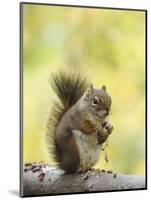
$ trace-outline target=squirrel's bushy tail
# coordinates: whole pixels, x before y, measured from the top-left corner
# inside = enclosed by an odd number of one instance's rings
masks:
[[[82,96],[86,90],[88,86],[88,82],[87,78],[83,77],[82,77],[80,73],[70,72],[71,73],[62,72],[58,72],[60,73],[53,74],[50,80],[50,83],[52,88],[56,94],[58,98],[59,99],[53,102],[51,111],[47,126],[48,129],[46,138],[48,146],[48,149],[51,154],[51,157],[53,157],[54,161],[59,162],[60,160],[60,154],[59,149],[56,142],[55,136],[56,128],[65,112],[77,102]]]

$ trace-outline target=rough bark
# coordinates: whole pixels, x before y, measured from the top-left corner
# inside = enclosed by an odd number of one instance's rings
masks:
[[[120,190],[137,189],[145,189],[145,177],[143,176],[131,175],[127,175],[117,174],[109,172],[89,171],[85,173],[65,174],[63,171],[52,166],[46,166],[45,169],[45,173],[46,173],[43,179],[44,180],[40,180],[39,176],[41,172],[37,171],[38,172],[34,172],[31,170],[24,172],[23,177],[23,190],[24,196],[48,195],[59,194],[72,193],[76,193],[91,192]]]

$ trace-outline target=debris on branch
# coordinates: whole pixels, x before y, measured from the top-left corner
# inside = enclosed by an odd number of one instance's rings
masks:
[[[27,196],[48,195],[59,194],[72,193],[95,192],[119,190],[138,189],[145,189],[145,177],[136,175],[126,175],[113,173],[112,171],[98,170],[94,170],[83,173],[66,174],[65,172],[53,166],[42,164],[35,165],[28,163],[25,166],[23,176],[23,196]]]

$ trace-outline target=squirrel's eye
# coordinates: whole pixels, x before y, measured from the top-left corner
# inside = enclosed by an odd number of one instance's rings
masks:
[[[97,106],[99,102],[99,101],[98,97],[94,97],[92,100],[92,106]]]

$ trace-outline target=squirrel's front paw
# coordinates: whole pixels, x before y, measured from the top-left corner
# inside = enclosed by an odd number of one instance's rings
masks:
[[[111,133],[113,129],[113,126],[108,122],[104,122],[102,125],[102,133],[110,135],[108,134],[112,134]]]
[[[99,130],[98,135],[98,143],[100,144],[104,143],[107,139],[108,137],[111,133],[113,129],[113,127],[109,122],[105,122],[102,124],[102,128],[103,129]]]

